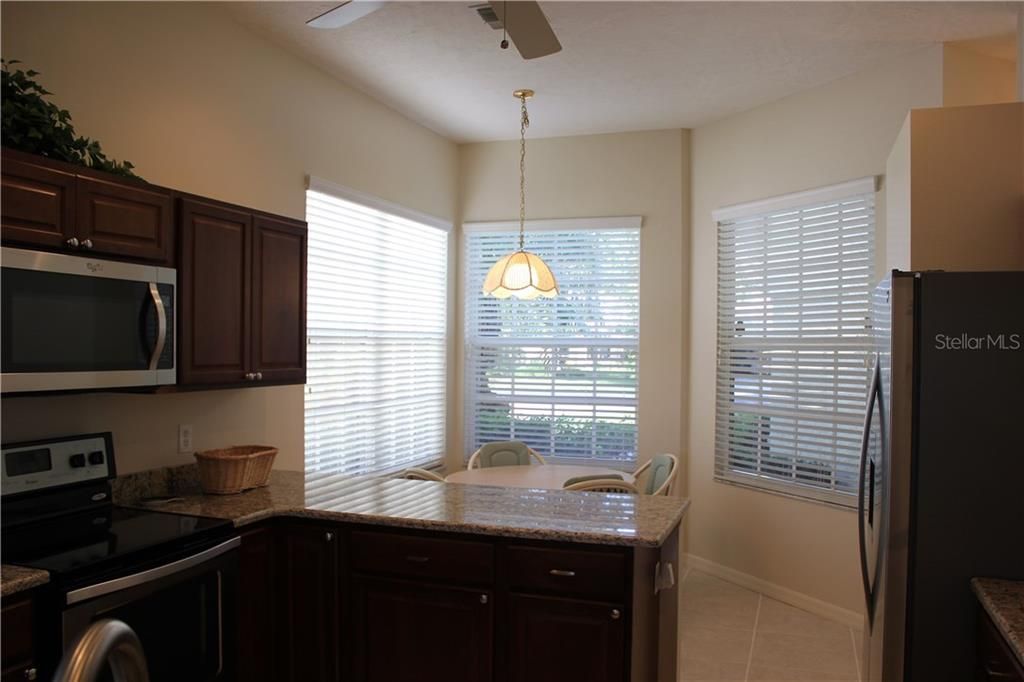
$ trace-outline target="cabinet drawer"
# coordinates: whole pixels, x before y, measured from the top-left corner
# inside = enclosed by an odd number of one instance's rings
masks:
[[[352,566],[356,571],[475,583],[488,583],[493,580],[494,566],[493,548],[489,543],[382,533],[356,531],[351,537]]]
[[[7,603],[5,599],[0,617],[0,626],[2,634],[2,667],[6,669],[12,666],[19,665],[32,660],[33,656],[33,615],[32,602],[29,598]]]
[[[627,562],[625,553],[520,546],[512,546],[507,549],[508,584],[516,591],[536,591],[589,596],[611,599],[619,599],[626,593],[627,581]]]

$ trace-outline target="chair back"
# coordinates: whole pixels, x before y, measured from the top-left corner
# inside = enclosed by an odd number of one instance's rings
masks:
[[[544,463],[543,459],[529,448],[525,443],[518,441],[500,441],[483,444],[471,458],[468,464],[468,468],[486,468],[500,466],[523,466],[531,464],[531,458],[536,458],[540,463]]]
[[[439,482],[445,482],[444,477],[432,471],[413,467],[405,470],[399,474],[398,478],[413,480],[423,480]]]
[[[667,495],[677,473],[678,461],[674,455],[665,453],[656,455],[650,460],[650,465],[646,468],[646,478],[640,489],[647,495]]]
[[[580,481],[564,487],[564,490],[575,491],[614,493],[637,494],[638,490],[635,486],[620,479],[603,478]]]

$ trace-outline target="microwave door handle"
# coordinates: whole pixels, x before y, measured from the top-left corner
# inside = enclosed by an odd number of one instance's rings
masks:
[[[156,282],[149,282],[149,292],[155,309],[157,314],[157,336],[150,359],[149,370],[157,370],[165,346],[167,337],[167,321],[166,310]]]
[[[871,595],[872,591],[867,564],[867,544],[865,534],[865,509],[864,505],[865,491],[865,475],[867,468],[867,455],[873,414],[877,396],[877,392],[880,388],[880,360],[876,354],[862,437],[859,471],[857,512],[858,516],[858,534],[861,575],[866,606],[869,622],[872,618],[873,612]],[[870,485],[875,486],[873,477]]]

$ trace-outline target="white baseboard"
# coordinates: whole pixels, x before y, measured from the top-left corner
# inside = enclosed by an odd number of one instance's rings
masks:
[[[687,567],[710,574],[727,581],[752,590],[809,612],[844,624],[858,630],[863,628],[863,614],[830,603],[762,579],[713,562],[704,558],[689,554],[683,554],[683,560]]]

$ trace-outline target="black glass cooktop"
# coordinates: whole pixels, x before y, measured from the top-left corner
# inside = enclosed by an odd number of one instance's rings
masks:
[[[76,582],[87,577],[93,579],[144,569],[148,563],[165,563],[179,553],[183,555],[233,535],[233,527],[230,521],[210,518],[108,506],[76,514],[65,515],[46,521],[5,529],[3,535],[3,563],[46,569],[55,578],[63,582]]]

